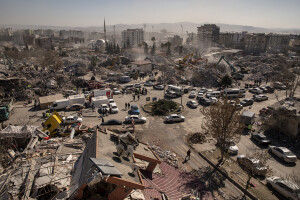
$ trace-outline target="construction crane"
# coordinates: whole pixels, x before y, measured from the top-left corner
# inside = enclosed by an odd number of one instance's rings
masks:
[[[232,73],[231,71],[231,76],[235,79],[242,80],[244,77],[244,75],[237,72],[233,65],[231,65],[229,61],[227,59],[226,60],[224,56],[221,56],[219,60],[216,65],[217,67],[221,61],[224,60],[228,65],[231,69]]]

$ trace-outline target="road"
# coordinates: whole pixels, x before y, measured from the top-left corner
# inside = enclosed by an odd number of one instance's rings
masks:
[[[164,149],[177,153],[181,167],[187,170],[198,169],[209,165],[195,152],[192,153],[192,159],[188,163],[182,164],[181,163],[185,158],[188,147],[185,142],[185,136],[189,133],[197,132],[201,131],[201,126],[203,118],[199,108],[195,109],[192,109],[186,106],[186,103],[189,99],[186,93],[182,98],[184,109],[182,113],[186,118],[186,121],[182,123],[167,124],[163,123],[163,117],[159,116],[152,116],[145,112],[141,109],[141,116],[147,117],[147,123],[140,125],[136,125],[136,133],[138,138],[143,141],[160,146]],[[132,95],[129,94],[125,95],[117,95],[113,97],[119,108],[119,114],[112,114],[104,117],[105,120],[114,119],[122,120],[123,121],[128,114],[128,110],[125,110],[125,102],[128,102],[132,105],[137,105],[141,108],[146,104],[146,96],[141,96],[140,100],[133,101]],[[22,121],[27,122],[31,124],[40,126],[43,121],[41,118],[42,114],[42,111],[35,112],[29,111],[28,113],[29,108],[25,108],[20,105],[20,108],[16,108],[16,112],[8,122],[12,124],[17,124]],[[298,159],[296,166],[288,166],[280,162],[273,157],[268,161],[275,175],[281,176],[285,176],[294,172],[299,172],[300,168],[300,164]],[[246,154],[255,150],[259,150],[262,149],[250,140],[248,135],[243,135],[239,143],[237,144],[239,148],[239,154]],[[100,114],[93,112],[89,109],[84,119],[84,123],[91,126],[99,125],[101,122]],[[254,103],[250,110],[258,114],[259,110],[262,108],[277,102],[274,94],[268,94],[269,100],[264,102]],[[241,192],[230,183],[226,182],[225,194],[234,197],[241,195]],[[163,98],[163,90],[153,90],[152,87],[147,87],[148,91],[147,97],[161,99]],[[76,114],[74,112],[61,112],[62,115]],[[252,98],[253,94],[246,92],[246,98]],[[177,98],[173,100],[181,104],[181,98]],[[28,117],[36,115],[34,117]]]

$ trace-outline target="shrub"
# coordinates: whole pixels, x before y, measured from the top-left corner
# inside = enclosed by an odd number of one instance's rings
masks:
[[[161,99],[161,100],[154,102],[152,108],[152,114],[157,115],[164,115],[171,111],[172,110],[178,109],[177,108],[177,104],[173,101],[172,101]]]

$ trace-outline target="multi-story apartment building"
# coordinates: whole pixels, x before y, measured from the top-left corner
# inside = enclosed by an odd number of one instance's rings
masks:
[[[239,49],[243,49],[244,47],[244,43],[245,37],[247,33],[248,32],[237,32],[233,33],[220,33],[219,36],[219,44],[223,45],[227,47],[237,48]]]
[[[204,24],[203,26],[197,27],[197,36],[199,44],[205,47],[215,46],[219,40],[220,28],[214,24]]]
[[[263,53],[266,51],[266,46],[267,42],[266,35],[263,33],[255,33],[251,34],[247,34],[245,37],[245,44],[244,51],[248,53],[252,53],[256,54]]]
[[[126,47],[131,47],[135,46],[144,42],[144,33],[143,29],[128,29],[123,31],[122,32],[122,45]]]
[[[172,37],[168,37],[168,42],[172,43],[171,44],[171,46],[181,46],[183,42],[183,38],[179,37],[181,36],[175,35]]]
[[[290,39],[290,35],[276,34],[271,33],[266,35],[266,51],[271,52],[280,52],[288,50],[289,46]]]

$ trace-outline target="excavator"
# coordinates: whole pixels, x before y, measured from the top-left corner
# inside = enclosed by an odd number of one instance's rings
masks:
[[[192,59],[193,55],[193,53],[191,54],[189,54],[185,56],[182,60],[179,60],[179,64],[184,64],[189,63],[187,61],[191,59]]]
[[[241,80],[244,78],[244,75],[236,71],[236,70],[233,65],[231,65],[229,61],[227,59],[226,60],[224,56],[221,56],[219,60],[216,65],[217,67],[221,61],[224,60],[228,65],[231,69],[232,73],[231,71],[231,75],[234,79]]]

